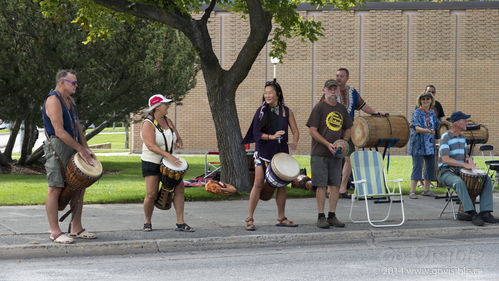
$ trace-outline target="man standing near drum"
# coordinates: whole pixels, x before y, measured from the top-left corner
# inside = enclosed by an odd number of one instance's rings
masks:
[[[438,181],[444,185],[452,187],[456,192],[463,205],[465,214],[459,214],[457,219],[471,221],[474,225],[483,226],[484,222],[491,223],[495,223],[499,222],[491,213],[493,209],[492,188],[490,176],[487,176],[480,195],[480,213],[477,213],[468,193],[467,187],[465,183],[459,175],[461,167],[469,170],[478,169],[471,159],[467,154],[466,141],[462,133],[467,127],[466,119],[470,118],[470,115],[467,115],[460,111],[451,114],[450,121],[452,124],[450,130],[443,134],[440,140],[439,155],[439,168]]]
[[[368,105],[366,103],[355,88],[346,84],[349,79],[349,73],[348,69],[344,68],[339,68],[336,73],[336,80],[338,84],[339,88],[338,98],[338,102],[345,106],[350,117],[353,123],[355,114],[355,110],[361,110],[369,114],[376,114],[385,115],[383,112],[377,111],[372,108]],[[347,191],[347,185],[351,174],[351,170],[350,155],[355,151],[355,147],[351,139],[349,141],[349,152],[345,159],[342,172],[342,178],[339,192],[341,198],[350,198],[350,195]]]
[[[142,163],[142,174],[145,179],[146,191],[146,195],[144,199],[144,206],[145,222],[143,228],[144,231],[152,231],[152,225],[151,221],[155,202],[158,192],[161,173],[160,168],[161,162],[163,158],[175,166],[180,166],[183,162],[172,154],[174,144],[178,148],[182,148],[183,143],[178,132],[170,119],[166,117],[171,99],[167,99],[163,95],[157,94],[150,97],[148,103],[148,115],[142,124],[141,135],[143,142],[142,153],[141,157]],[[184,220],[184,184],[182,179],[174,188],[174,196],[173,201],[177,219],[176,227],[176,231],[194,232],[193,228],[186,224]]]
[[[62,190],[64,188],[65,168],[69,160],[74,153],[78,152],[85,162],[92,165],[95,154],[89,149],[83,132],[78,119],[78,115],[72,95],[76,92],[78,85],[75,71],[71,70],[60,70],[56,75],[56,88],[50,92],[43,106],[42,113],[47,139],[44,144],[44,148],[46,159],[45,165],[48,183],[48,190],[46,202],[46,211],[50,227],[50,240],[56,243],[68,244],[74,242],[71,236],[84,239],[91,239],[96,238],[96,235],[85,230],[82,225],[81,221],[84,191],[73,193],[72,202],[78,202],[71,224],[70,236],[61,231],[58,221],[58,200]]]
[[[323,89],[324,97],[318,104],[314,106],[306,125],[312,138],[311,160],[312,178],[312,185],[316,191],[316,196],[318,211],[317,227],[322,228],[329,228],[330,226],[343,227],[346,225],[338,220],[335,213],[337,203],[339,196],[339,187],[341,180],[342,160],[334,156],[338,148],[333,144],[335,141],[342,138],[347,141],[350,139],[351,129],[353,123],[345,107],[336,101],[339,90],[337,80],[331,79],[326,81]],[[326,194],[326,187],[328,187],[330,193],[329,200],[329,209],[328,218],[326,219],[324,211]]]

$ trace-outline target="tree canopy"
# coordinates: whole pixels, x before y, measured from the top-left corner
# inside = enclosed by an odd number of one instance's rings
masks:
[[[28,146],[31,132],[37,135],[36,126],[41,126],[41,110],[43,102],[49,91],[55,87],[55,75],[58,69],[69,68],[77,70],[79,86],[75,98],[81,120],[88,120],[88,123],[99,123],[114,118],[121,118],[146,106],[148,98],[153,94],[160,93],[171,98],[180,103],[189,90],[195,86],[196,82],[195,78],[199,69],[197,54],[183,34],[170,28],[137,18],[125,23],[114,20],[114,34],[110,38],[90,44],[82,44],[86,39],[86,32],[70,20],[77,15],[74,5],[66,5],[65,14],[57,18],[45,18],[41,13],[39,4],[32,1],[14,1],[0,0],[0,4],[3,8],[0,12],[0,92],[3,99],[0,105],[0,116],[4,119],[9,119],[15,124],[11,132],[9,143],[2,156],[10,161],[13,144],[19,130],[20,124],[24,121],[26,132],[19,163],[23,164],[33,148]]]
[[[111,22],[116,19],[127,23],[137,17],[151,20],[174,28],[182,32],[189,40],[198,53],[212,115],[215,126],[222,167],[221,180],[232,184],[243,191],[250,191],[249,175],[244,149],[240,142],[242,138],[235,103],[235,96],[237,88],[247,76],[254,62],[262,49],[269,40],[272,46],[270,55],[282,59],[286,51],[286,39],[291,38],[300,38],[305,41],[316,41],[323,31],[321,23],[300,15],[297,10],[297,4],[308,3],[318,8],[331,5],[345,10],[363,1],[348,0],[186,0],[64,0],[41,0],[40,4],[46,16],[56,19],[64,16],[66,4],[75,4],[78,9],[78,16],[73,19],[87,32],[87,42],[111,37],[115,30]],[[240,14],[244,18],[248,19],[250,30],[249,34],[237,57],[229,69],[223,69],[214,51],[207,24],[217,4],[228,11]]]

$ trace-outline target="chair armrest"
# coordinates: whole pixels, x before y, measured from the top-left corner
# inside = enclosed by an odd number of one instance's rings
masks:
[[[368,182],[364,179],[356,181],[352,181],[353,184],[360,184]]]
[[[388,182],[393,182],[398,183],[396,182],[401,182],[404,180],[402,179],[396,179],[394,180],[385,180]]]

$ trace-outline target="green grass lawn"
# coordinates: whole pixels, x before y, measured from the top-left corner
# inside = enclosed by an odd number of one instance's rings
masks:
[[[98,134],[88,141],[88,144],[91,145],[107,143],[111,143],[111,150],[105,149],[107,150],[93,149],[96,152],[126,152],[130,150],[125,148],[125,134],[121,133],[117,133],[115,134]]]
[[[142,202],[145,195],[144,179],[141,174],[140,156],[100,156],[99,158],[107,172],[99,181],[86,190],[85,203],[113,203]],[[47,184],[45,175],[22,175],[0,174],[0,205],[44,204],[47,190]],[[412,167],[411,157],[391,156],[387,179],[403,178],[402,186],[404,194],[408,194],[410,187],[410,175]],[[187,201],[211,200],[240,199],[248,196],[248,193],[238,193],[234,196],[216,195],[205,191],[203,186],[186,188],[185,197]],[[189,169],[183,179],[189,179],[204,174],[204,156],[184,156],[189,165]],[[288,185],[288,198],[307,197],[313,197],[315,193],[302,189],[292,188]],[[295,156],[301,168],[306,168],[310,174],[309,156]],[[484,163],[477,156],[475,160],[480,167],[484,168]],[[432,190],[436,193],[446,192],[443,187]],[[421,193],[422,188],[416,190]]]

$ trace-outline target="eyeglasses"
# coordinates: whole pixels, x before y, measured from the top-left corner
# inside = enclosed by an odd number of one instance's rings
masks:
[[[430,93],[435,94],[435,91],[427,91],[427,93]]]
[[[72,80],[62,79],[65,81],[70,83],[74,86],[78,86],[77,81],[76,80]]]

